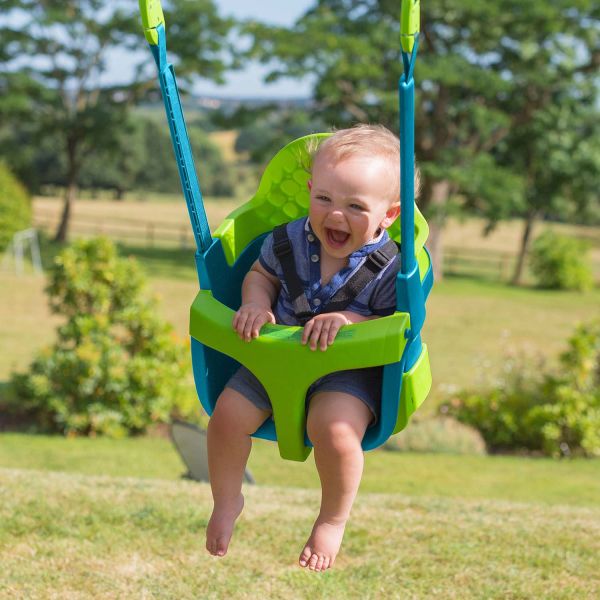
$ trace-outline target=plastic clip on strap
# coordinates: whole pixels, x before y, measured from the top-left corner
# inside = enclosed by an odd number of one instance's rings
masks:
[[[322,312],[333,312],[345,310],[358,295],[361,291],[365,289],[390,262],[395,259],[398,253],[398,247],[392,239],[381,247],[368,255],[365,261],[352,277],[335,293]]]

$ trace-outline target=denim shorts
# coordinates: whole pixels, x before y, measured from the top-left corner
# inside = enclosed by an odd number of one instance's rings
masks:
[[[380,411],[383,370],[382,366],[369,368],[348,370],[331,373],[317,380],[309,387],[306,397],[307,406],[313,396],[317,393],[326,391],[347,393],[361,400],[369,409],[374,417],[370,425],[376,424]],[[258,379],[246,367],[241,366],[235,374],[231,377],[226,386],[236,391],[245,397],[253,404],[261,410],[272,410],[271,403],[265,389]]]

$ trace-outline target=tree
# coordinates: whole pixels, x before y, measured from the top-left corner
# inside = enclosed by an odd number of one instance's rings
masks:
[[[135,190],[142,192],[177,193],[181,191],[179,176],[176,162],[173,157],[173,151],[170,136],[164,120],[162,108],[156,111],[158,118],[148,113],[131,112],[117,137],[117,150],[113,152],[94,149],[82,169],[81,176],[81,184],[86,188],[113,190],[116,198],[121,200],[125,192]],[[234,176],[227,168],[220,149],[209,137],[202,128],[197,126],[193,120],[188,120],[188,131],[197,161],[198,170],[202,173],[202,190],[205,195],[218,196],[231,196],[234,192]]]
[[[515,131],[522,131],[553,98],[548,89],[561,73],[565,82],[576,86],[584,72],[592,75],[599,64],[598,7],[592,0],[559,0],[555,2],[506,0],[496,3],[483,0],[428,0],[422,4],[421,56],[417,66],[416,154],[425,179],[419,204],[429,216],[431,227],[430,246],[439,277],[442,263],[441,231],[447,216],[454,206],[473,207],[488,218],[489,227],[519,209],[524,210],[527,172],[517,169],[513,162],[500,160],[498,148]],[[268,63],[278,60],[268,78],[314,76],[317,113],[332,125],[347,126],[357,121],[377,121],[397,129],[397,82],[402,70],[399,51],[399,3],[393,0],[319,0],[290,29],[249,22],[245,29],[255,40],[249,55]]]
[[[522,236],[513,278],[514,285],[521,282],[536,220],[544,217],[563,218],[578,213],[585,214],[590,207],[599,204],[600,192],[597,184],[600,179],[600,120],[592,98],[583,99],[581,86],[563,89],[558,79],[553,87],[551,100],[533,114],[529,122],[511,131],[497,156],[499,160],[514,170],[520,170],[525,174],[524,205],[518,214],[524,221]]]
[[[248,152],[250,160],[254,163],[264,166],[274,155],[290,141],[309,134],[323,131],[326,127],[322,122],[314,118],[307,112],[295,108],[287,110],[274,111],[261,118],[257,118],[241,128],[235,143],[235,150],[239,153]]]
[[[0,75],[0,123],[5,124],[10,120],[17,129],[24,123],[29,144],[38,144],[49,138],[60,143],[54,150],[64,158],[61,165],[67,183],[63,213],[55,238],[61,241],[66,239],[71,208],[77,194],[82,169],[92,150],[107,152],[119,150],[119,130],[125,125],[129,108],[150,88],[156,88],[155,75],[148,54],[140,53],[132,74],[125,83],[107,82],[105,76],[111,54],[118,50],[136,58],[136,51],[145,49],[139,15],[132,11],[132,3],[107,3],[100,0],[0,0],[0,36],[3,41],[0,62],[3,68]],[[213,0],[198,0],[192,3],[184,0],[172,0],[165,4],[165,19],[173,36],[170,48],[177,59],[178,71],[185,84],[195,71],[203,77],[219,81],[228,65],[224,52],[228,47],[227,37],[233,21],[218,16]]]

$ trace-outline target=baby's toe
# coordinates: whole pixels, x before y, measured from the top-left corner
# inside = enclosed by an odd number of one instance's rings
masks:
[[[226,553],[228,544],[226,540],[222,538],[218,538],[215,545],[215,554],[218,556],[224,556]]]
[[[210,554],[214,555],[216,552],[216,546],[213,539],[207,539],[206,544],[206,548]]]
[[[319,572],[323,570],[324,570],[325,556],[321,556],[323,555],[319,556],[317,563],[315,567],[315,571]]]
[[[319,556],[318,555],[313,553],[310,558],[309,563],[309,569],[314,570],[316,570],[316,566],[318,562],[319,558]]]
[[[303,550],[299,558],[299,562],[300,566],[304,567],[308,566],[309,560],[312,554],[311,550],[308,546],[303,549]]]

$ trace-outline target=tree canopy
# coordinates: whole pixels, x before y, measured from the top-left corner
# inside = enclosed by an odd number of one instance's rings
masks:
[[[120,131],[125,128],[130,107],[150,89],[156,87],[153,66],[145,47],[136,4],[119,2],[107,4],[101,0],[70,0],[35,2],[31,0],[0,0],[0,36],[3,42],[0,52],[0,122],[5,138],[13,141],[9,159],[22,165],[28,161],[19,160],[35,146],[51,141],[57,145],[51,149],[64,159],[55,164],[63,170],[67,184],[63,216],[56,236],[60,241],[66,238],[71,205],[76,195],[83,166],[93,152],[118,152],[120,148]],[[226,51],[229,47],[228,34],[233,21],[219,17],[213,0],[198,0],[192,3],[181,0],[165,1],[165,17],[173,34],[173,42],[170,46],[183,82],[191,82],[194,74],[219,81],[232,63]],[[125,81],[118,82],[116,76],[107,77],[109,66],[120,54],[132,61],[130,74],[121,73]]]
[[[488,218],[489,227],[516,211],[526,215],[533,196],[547,196],[548,185],[538,186],[538,180],[522,163],[528,158],[544,164],[547,148],[532,131],[559,106],[573,124],[573,98],[578,98],[583,121],[590,124],[590,114],[597,110],[600,24],[600,7],[591,0],[558,0],[554,2],[506,0],[494,3],[483,0],[428,0],[422,3],[421,55],[417,65],[416,155],[425,179],[420,204],[429,216],[432,229],[430,244],[436,265],[441,266],[440,230],[448,213],[458,205]],[[398,116],[397,83],[401,73],[399,34],[399,3],[391,0],[319,0],[289,29],[250,21],[245,28],[254,40],[250,55],[273,67],[267,80],[310,75],[315,78],[314,92],[317,114],[332,126],[348,126],[358,121],[382,123],[395,130]],[[597,161],[587,153],[571,154],[571,161],[582,159],[593,172]],[[579,186],[594,179],[588,175]]]

